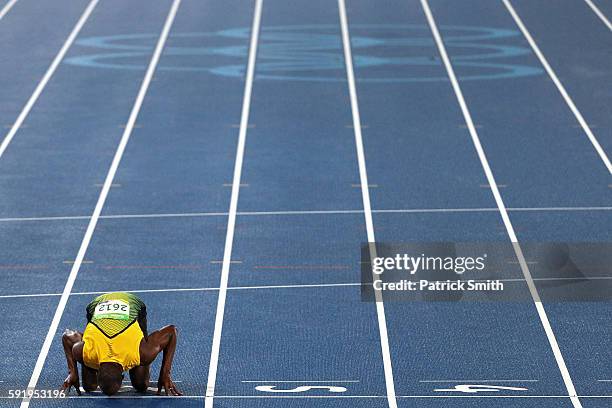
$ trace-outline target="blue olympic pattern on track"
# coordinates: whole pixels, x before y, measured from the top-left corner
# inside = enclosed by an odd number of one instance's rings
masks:
[[[400,24],[378,25],[351,25],[354,62],[361,82],[414,82],[447,81],[447,75],[442,71],[433,75],[430,67],[442,65],[427,25]],[[257,79],[307,81],[345,81],[341,38],[336,25],[294,25],[262,27],[258,49]],[[458,26],[442,26],[441,31],[461,80],[479,80],[521,77],[542,74],[542,69],[528,65],[499,61],[499,59],[515,57],[531,53],[529,49],[520,45],[494,42],[501,40],[520,38],[520,33],[514,30],[486,27]],[[173,33],[158,69],[167,71],[202,72],[228,77],[243,78],[251,28],[236,28],[207,33],[203,32]],[[121,35],[88,37],[76,41],[80,46],[104,49],[102,53],[86,54],[69,58],[66,63],[87,67],[143,70],[147,63],[141,59],[151,53],[157,38],[157,34],[127,34]]]

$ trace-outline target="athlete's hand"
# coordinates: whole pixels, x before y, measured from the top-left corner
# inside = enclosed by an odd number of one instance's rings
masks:
[[[66,379],[65,380],[61,388],[61,390],[67,392],[65,393],[69,395],[70,389],[73,385],[78,395],[81,395],[79,378],[77,373],[70,373]]]
[[[158,379],[158,388],[157,395],[161,395],[162,389],[163,388],[165,392],[165,395],[179,396],[183,395],[182,393],[176,386],[171,379],[170,375],[164,375]]]

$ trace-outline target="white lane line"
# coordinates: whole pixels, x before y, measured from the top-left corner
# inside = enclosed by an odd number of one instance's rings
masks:
[[[369,191],[369,185],[365,160],[365,155],[363,143],[361,122],[354,73],[353,62],[345,0],[338,0],[338,4],[344,54],[351,107],[358,163],[365,222],[369,247],[370,259],[376,258],[375,237]],[[379,331],[387,397],[389,408],[397,408],[393,373],[383,298],[380,291],[374,291]],[[373,270],[372,275],[376,280]]]
[[[578,122],[590,141],[606,167],[609,173],[612,174],[612,165],[606,153],[591,130],[588,124],[576,106],[566,90],[553,70],[519,16],[509,1],[510,0],[502,0],[517,25],[520,29],[543,66],[561,94],[566,103],[573,113]]]
[[[243,286],[227,287],[227,290],[243,290],[278,289],[305,288],[347,287],[348,286],[361,286],[361,283],[332,283],[330,284],[306,284],[284,285]],[[179,288],[157,289],[125,290],[126,292],[133,293],[154,293],[177,292],[190,292],[213,291],[217,291],[221,289],[218,287],[202,287],[200,288]],[[37,297],[48,297],[61,296],[61,293],[42,293],[40,294],[20,294],[0,295],[0,299],[26,298]],[[71,292],[69,296],[96,295],[107,293],[110,291],[89,291],[87,292]]]
[[[0,11],[0,21],[6,15],[15,4],[19,0],[10,0]]]
[[[116,172],[131,134],[134,125],[137,118],[147,91],[177,12],[181,0],[174,0],[164,25],[139,91],[124,131],[103,186],[74,263],[72,267],[64,289],[35,365],[28,387],[34,389],[37,383],[51,345],[56,333],[73,286],[104,205]],[[21,408],[29,407],[30,400],[26,397],[21,404]]]
[[[421,209],[391,209],[387,210],[383,209],[376,210],[372,210],[373,213],[441,213],[464,212],[498,212],[499,208],[493,207],[495,208],[443,208]],[[595,206],[591,207],[513,207],[507,208],[507,211],[518,212],[559,211],[608,211],[612,210],[612,207],[606,206],[600,206],[598,207]]]
[[[513,245],[514,250],[532,297],[540,319],[551,347],[568,393],[574,407],[578,408],[582,407],[560,349],[535,285],[513,227],[493,174],[481,143],[471,115],[456,76],[427,0],[420,0],[440,54],[458,101],[474,145],[490,186],[509,237]]]
[[[385,395],[320,395],[316,396],[298,395],[218,395],[213,397],[216,399],[336,399],[340,398],[347,399],[381,399],[388,397]],[[483,398],[494,399],[498,398],[525,399],[566,399],[570,397],[563,395],[397,395],[396,398],[409,399],[436,399],[459,398],[465,398],[478,399]],[[166,396],[164,395],[114,395],[112,399],[194,399],[205,399],[207,396],[201,395]],[[80,396],[69,395],[65,398],[84,399],[100,399],[109,400],[108,396],[90,395],[84,394]],[[605,399],[612,398],[612,395],[581,395],[580,398],[592,398]],[[0,399],[9,399],[10,397],[0,395]]]
[[[63,45],[32,94],[0,145],[0,158],[2,157],[8,146],[21,126],[54,73],[86,22],[99,1],[97,0],[92,0],[87,7],[81,16]]]
[[[355,282],[355,283],[304,284],[284,285],[271,285],[249,286],[241,286],[227,287],[227,290],[251,290],[274,289],[312,288],[326,288],[341,287],[360,286],[363,284]],[[200,288],[179,288],[157,289],[125,290],[126,292],[133,293],[154,293],[177,292],[190,292],[213,291],[217,291],[221,289],[218,287],[202,287]],[[18,294],[0,295],[0,299],[32,298],[37,297],[48,297],[61,296],[61,293],[41,293],[39,294]],[[110,291],[90,291],[88,292],[71,292],[69,296],[94,295],[107,293]]]
[[[521,380],[517,379],[515,380],[501,379],[491,380],[483,379],[478,380],[420,380],[419,383],[463,383],[468,382],[477,384],[487,382],[537,382],[540,380],[529,379],[531,380]]]
[[[226,290],[245,290],[268,289],[280,289],[303,288],[313,288],[336,287],[357,286],[361,286],[361,283],[331,283],[327,284],[297,284],[293,285],[289,284],[285,285],[270,285],[248,286],[233,286],[235,287],[228,286]],[[199,288],[193,289],[189,288],[167,289],[141,290],[127,291],[133,293],[167,292],[196,291],[216,291],[221,289],[213,286],[208,288]],[[96,294],[107,293],[105,292],[93,292],[89,293],[81,293],[84,294]]]
[[[151,385],[157,385],[157,381],[150,380],[149,383]],[[175,383],[180,383],[184,382],[181,380],[177,380],[173,379],[171,380]],[[122,384],[126,384],[131,385],[131,381],[122,381]]]
[[[174,218],[207,217],[226,216],[230,213],[224,212],[195,212],[193,213],[167,213],[100,215],[99,219],[129,219],[152,218]],[[237,216],[259,216],[292,215],[318,215],[351,214],[363,214],[363,210],[298,210],[294,211],[256,211],[236,212]],[[447,213],[480,212],[497,212],[500,210],[496,207],[489,208],[434,208],[412,209],[373,209],[371,213]],[[579,212],[594,211],[611,211],[612,207],[606,206],[594,206],[592,207],[514,207],[506,208],[510,212],[547,212],[564,211],[568,212],[575,211]],[[89,216],[42,216],[40,217],[18,217],[0,218],[0,222],[56,221],[69,220],[80,220],[92,218]]]
[[[359,282],[349,282],[347,283],[329,283],[307,284],[266,285],[248,286],[228,286],[226,290],[261,290],[272,289],[317,288],[352,287],[357,287],[365,285]],[[154,293],[177,292],[188,292],[219,291],[220,287],[201,287],[197,288],[177,288],[125,290],[126,292],[135,293]],[[575,280],[579,281],[588,280],[612,280],[612,276],[595,276],[586,278],[561,277],[555,278],[533,278],[533,281],[570,281]],[[63,293],[35,293],[33,294],[14,294],[0,295],[0,299],[34,298],[39,297],[50,297],[61,296]],[[105,291],[71,292],[69,296],[97,295],[110,292],[110,290]],[[499,279],[499,281],[512,283],[525,282],[526,278],[509,278],[505,279]],[[488,280],[482,279],[475,279],[474,282],[485,282]]]
[[[206,391],[205,408],[213,408],[214,396],[224,316],[224,312],[227,293],[235,226],[237,214],[237,209],[241,180],[241,176],[250,110],[252,89],[254,80],[258,41],[261,22],[263,0],[256,0],[252,25],[248,59],[238,140],[232,185],[230,204],[222,267],[212,343]]]
[[[359,383],[359,380],[242,380],[241,383]]]
[[[50,297],[61,296],[61,293],[37,293],[33,294],[16,294],[0,295],[0,299],[10,299],[27,298],[46,297]]]
[[[607,27],[611,32],[612,30],[612,24],[610,21],[600,9],[590,0],[585,0],[585,1],[593,11],[601,20]]]
[[[282,285],[231,286],[227,286],[227,290],[255,290],[278,289],[311,288],[325,288],[362,286],[366,284],[358,282],[349,282],[347,283],[290,284]],[[217,291],[221,289],[218,287],[201,287],[197,288],[176,288],[124,290],[130,293],[154,293],[177,292],[188,292]],[[590,280],[612,280],[612,276],[591,276],[586,278],[579,277],[537,278],[533,278],[533,281],[570,281],[575,280],[579,281]],[[32,298],[41,297],[50,297],[61,296],[63,293],[35,293],[33,294],[14,294],[0,295],[0,299]],[[69,296],[93,295],[97,295],[111,292],[107,290],[105,291],[71,292]],[[517,283],[527,281],[523,278],[517,278],[497,279],[501,282]],[[487,279],[475,279],[474,282],[487,282]]]
[[[0,218],[0,222],[19,222],[40,221],[53,221],[72,220],[89,219],[91,216],[42,216],[38,217],[14,217]]]

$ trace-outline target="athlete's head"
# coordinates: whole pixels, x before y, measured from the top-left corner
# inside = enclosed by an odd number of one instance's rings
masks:
[[[122,372],[123,372],[121,364],[116,363],[108,362],[106,363],[101,363],[99,367],[97,379],[98,379],[98,383],[103,393],[109,396],[117,393],[121,387],[123,378]]]

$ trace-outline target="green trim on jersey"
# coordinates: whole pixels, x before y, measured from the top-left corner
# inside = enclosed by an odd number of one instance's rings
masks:
[[[112,338],[125,331],[128,327],[146,314],[146,308],[144,302],[135,295],[124,292],[114,292],[101,295],[92,300],[86,307],[88,322],[96,326],[107,337]]]

